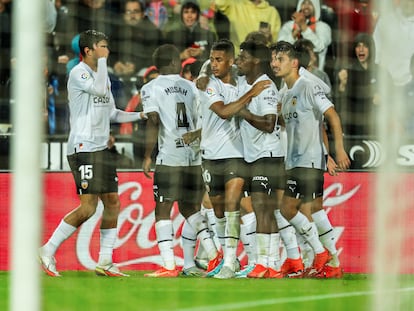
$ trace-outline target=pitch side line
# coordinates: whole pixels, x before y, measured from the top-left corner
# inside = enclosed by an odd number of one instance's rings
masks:
[[[236,303],[216,305],[203,306],[192,308],[185,308],[175,310],[177,311],[218,311],[231,310],[244,309],[252,307],[256,307],[268,305],[273,305],[287,303],[298,302],[315,301],[320,300],[341,298],[348,297],[365,296],[372,295],[376,293],[375,291],[362,291],[360,292],[342,293],[310,296],[280,298]],[[410,292],[414,291],[414,287],[409,287],[407,288],[403,288],[390,291],[383,291],[388,293],[391,292]]]

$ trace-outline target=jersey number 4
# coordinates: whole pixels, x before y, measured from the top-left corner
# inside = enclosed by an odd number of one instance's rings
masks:
[[[180,102],[176,104],[177,118],[177,126],[179,127],[183,127],[188,128],[189,126],[189,124],[186,111],[186,107],[184,102]]]

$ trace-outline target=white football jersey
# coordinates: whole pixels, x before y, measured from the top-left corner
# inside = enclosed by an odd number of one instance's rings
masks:
[[[239,125],[239,122],[235,116],[228,120],[220,118],[214,111],[210,109],[211,105],[221,101],[227,104],[236,100],[239,87],[224,83],[220,80],[211,75],[209,82],[205,91],[201,93],[200,104],[202,123],[201,149],[203,158],[211,160],[217,159],[238,158],[243,158],[243,149]]]
[[[271,133],[264,132],[256,128],[242,118],[240,126],[244,150],[244,157],[247,163],[253,162],[261,158],[270,157],[284,157],[285,151],[280,140],[280,129],[275,125],[275,130]],[[246,107],[253,114],[260,116],[271,114],[277,115],[277,105],[280,100],[279,92],[273,82],[270,87],[261,92],[258,96],[254,97]],[[252,85],[248,84],[246,80],[241,80],[240,78],[239,97],[240,97],[251,89]],[[252,84],[265,80],[271,80],[265,73]]]
[[[157,165],[180,166],[201,165],[201,158],[199,152],[199,140],[189,145],[185,145],[182,138],[183,134],[196,129],[198,118],[197,111],[198,91],[193,83],[181,77],[177,74],[171,74],[167,75],[161,75],[142,87],[141,92],[141,97],[145,113],[157,112],[160,119],[160,123],[158,137],[158,147],[159,151],[156,160]]]
[[[291,169],[297,167],[301,167],[321,169],[326,170],[326,161],[325,159],[326,149],[323,142],[322,129],[324,116],[323,115],[326,110],[333,106],[332,102],[327,98],[323,89],[316,82],[301,76],[295,83],[291,89],[287,89],[286,84],[281,91],[282,103],[282,115],[284,119],[287,133],[287,143],[286,169]]]
[[[76,152],[94,152],[106,149],[110,133],[110,117],[112,112],[115,108],[115,104],[113,96],[111,92],[111,86],[107,71],[106,62],[105,58],[98,60],[98,73],[94,71],[85,63],[81,62],[72,69],[70,73],[67,85],[70,115],[70,130],[67,147],[67,154],[70,155]]]

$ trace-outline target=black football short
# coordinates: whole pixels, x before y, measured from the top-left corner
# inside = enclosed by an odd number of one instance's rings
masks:
[[[323,196],[324,172],[323,170],[311,168],[294,168],[286,171],[286,182],[284,195],[299,199],[304,202],[310,202],[319,197]]]
[[[74,178],[77,189],[77,193],[80,195],[85,194],[98,194],[118,192],[118,179],[116,169],[116,161],[114,161],[113,154],[107,149],[94,152],[80,152],[67,156],[68,161]]]
[[[202,178],[201,166],[180,166],[176,167],[174,166],[156,165],[154,175],[153,192],[155,201],[160,203],[169,201],[172,202],[174,201],[183,202],[194,204],[200,204],[205,190]]]

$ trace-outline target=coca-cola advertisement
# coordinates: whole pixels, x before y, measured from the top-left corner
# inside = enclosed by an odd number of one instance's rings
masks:
[[[334,227],[341,262],[346,273],[370,273],[372,268],[370,258],[374,229],[373,222],[374,208],[375,173],[349,172],[334,176],[325,175],[324,206]],[[118,224],[118,235],[114,252],[114,261],[124,270],[148,270],[157,268],[161,263],[155,233],[154,203],[152,189],[152,179],[146,178],[142,172],[119,172],[119,193],[121,201],[121,211]],[[94,269],[98,258],[99,246],[99,227],[103,205],[99,203],[96,214],[79,228],[75,234],[63,243],[56,254],[57,266],[60,271]],[[62,218],[79,204],[71,173],[67,172],[47,172],[44,176],[43,235],[43,242],[47,240]],[[0,186],[1,192],[0,211],[2,227],[0,231],[0,270],[9,270],[10,212],[10,173],[1,173],[0,178]],[[175,205],[171,215],[175,231],[175,247],[176,261],[179,266],[183,264],[180,235],[184,218],[179,213]],[[408,246],[414,243],[404,243],[404,255],[413,256],[414,250]],[[246,256],[240,244],[238,255],[242,264],[246,262]],[[408,174],[404,183],[408,185],[414,185],[414,176]],[[403,272],[414,273],[409,270],[410,264]],[[282,259],[284,254],[282,249]]]

